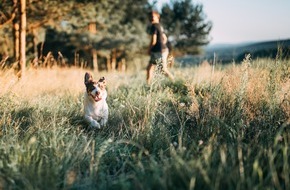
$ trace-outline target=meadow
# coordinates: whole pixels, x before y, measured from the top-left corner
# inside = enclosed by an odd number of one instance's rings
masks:
[[[28,69],[25,76],[21,80],[17,79],[11,70],[0,71],[0,189],[87,189],[174,189],[290,189],[290,61],[282,59],[262,59],[252,60],[247,56],[243,62],[213,66],[205,62],[192,67],[171,69],[175,76],[175,81],[170,81],[158,73],[150,86],[145,83],[145,71],[120,73],[116,72],[91,72],[95,78],[103,76],[107,78],[108,102],[110,114],[107,126],[99,131],[88,128],[82,117],[84,85],[84,74],[87,70],[78,68]]]

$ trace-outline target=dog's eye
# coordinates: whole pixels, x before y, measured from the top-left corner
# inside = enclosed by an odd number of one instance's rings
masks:
[[[92,86],[88,86],[87,89],[88,91],[92,91],[95,90],[96,87]]]

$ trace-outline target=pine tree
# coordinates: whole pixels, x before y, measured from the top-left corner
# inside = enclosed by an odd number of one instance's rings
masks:
[[[206,20],[206,17],[203,11],[203,6],[200,4],[193,4],[191,0],[174,0],[170,4],[166,4],[162,7],[161,16],[161,21],[176,51],[181,54],[196,54],[200,53],[200,47],[209,43],[209,34],[211,30],[212,26],[211,22]]]

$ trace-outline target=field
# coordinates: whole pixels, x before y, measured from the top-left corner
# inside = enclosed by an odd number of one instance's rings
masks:
[[[100,130],[93,130],[88,128],[82,117],[82,103],[84,87],[83,81],[86,70],[75,68],[59,69],[28,69],[24,78],[19,81],[9,69],[0,73],[0,189],[119,189],[272,189],[290,189],[290,60],[276,59],[251,60],[248,56],[243,62],[224,66],[218,65],[212,66],[206,63],[188,68],[177,68],[171,69],[176,78],[173,82],[158,74],[151,85],[145,84],[145,71],[121,73],[91,72],[95,78],[105,76],[108,82],[108,102],[110,113],[108,125]]]

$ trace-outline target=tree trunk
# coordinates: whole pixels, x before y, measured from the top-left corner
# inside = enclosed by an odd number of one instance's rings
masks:
[[[19,40],[20,42],[19,37],[20,39],[19,34],[19,27],[18,18],[16,17],[13,21],[13,35],[14,45],[13,54],[15,61],[19,61],[19,56],[20,52],[19,45],[20,44]]]
[[[118,62],[118,66],[116,67],[118,67],[118,71],[125,72],[126,70],[126,62],[125,58],[123,58]]]
[[[92,56],[93,66],[93,70],[99,71],[98,70],[98,64],[97,55],[97,51],[93,46],[91,52]],[[89,32],[93,34],[96,34],[97,32],[96,28],[96,24],[95,22],[91,22],[90,24],[89,22],[88,28]]]
[[[20,39],[19,41],[20,38],[19,33],[19,11],[18,0],[13,0],[13,2],[16,6],[15,11],[15,16],[13,20],[13,38],[14,42],[13,47],[14,45],[13,52],[14,60],[17,61],[19,61],[19,57],[20,51],[19,47],[20,41],[19,43]]]
[[[92,53],[93,63],[93,70],[98,71],[98,64],[97,55],[97,51],[94,49],[92,49]]]
[[[38,61],[39,57],[37,45],[38,43],[38,39],[37,34],[38,36],[37,29],[35,28],[32,29],[33,41],[33,52],[34,50],[33,55],[34,53],[33,65],[34,67],[38,67]]]
[[[97,33],[96,22],[90,22],[88,25],[88,29],[92,34],[96,34]]]
[[[117,62],[117,53],[116,49],[113,49],[111,53],[111,65],[112,71],[115,71]]]
[[[80,65],[79,54],[77,51],[75,51],[74,56],[74,65],[75,67],[79,67],[79,65],[82,69],[83,67],[83,65]]]
[[[19,46],[20,48],[19,60],[20,70],[19,77],[21,77],[24,75],[26,68],[26,0],[20,0],[20,42],[19,40],[20,44]]]
[[[107,55],[106,58],[106,63],[107,71],[110,72],[111,70],[111,64],[110,55]]]

